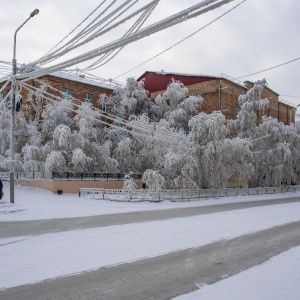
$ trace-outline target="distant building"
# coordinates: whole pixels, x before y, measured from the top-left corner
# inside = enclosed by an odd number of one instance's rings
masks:
[[[244,83],[239,83],[226,77],[205,75],[185,74],[180,73],[164,72],[165,71],[157,72],[147,71],[139,77],[138,80],[145,79],[145,89],[148,91],[151,98],[155,98],[157,95],[162,94],[166,90],[168,85],[173,79],[182,82],[188,89],[190,95],[197,95],[201,94],[205,101],[202,103],[201,110],[202,111],[209,114],[214,111],[221,111],[225,115],[226,119],[235,119],[240,108],[238,101],[239,96],[246,93],[248,89],[252,87],[254,83],[246,80]],[[279,95],[268,87],[266,87],[262,94],[262,98],[269,98],[269,108],[263,112],[257,112],[258,116],[258,122],[261,122],[262,115],[271,116],[286,124],[293,122],[294,124],[294,106],[285,102],[279,100]]]
[[[79,102],[84,101],[90,103],[95,107],[99,107],[98,101],[101,94],[112,95],[115,88],[115,86],[109,83],[101,82],[97,80],[89,79],[82,75],[74,75],[64,72],[56,72],[49,75],[45,75],[40,77],[36,79],[29,79],[26,83],[33,87],[40,87],[42,80],[46,82],[55,89],[50,88],[46,89],[46,92],[59,97],[66,97],[70,96],[75,98]],[[23,104],[26,104],[27,98],[29,92],[28,89],[23,88],[20,93],[23,99]],[[2,100],[12,88],[8,85],[0,96]],[[0,88],[6,83],[4,82],[0,83]]]

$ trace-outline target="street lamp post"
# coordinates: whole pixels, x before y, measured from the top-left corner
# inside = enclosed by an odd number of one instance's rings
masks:
[[[18,27],[14,34],[14,45],[13,49],[12,70],[12,76],[13,74],[12,82],[12,86],[11,107],[11,120],[10,141],[10,161],[11,159],[10,168],[10,202],[14,204],[14,173],[15,169],[14,162],[14,121],[15,103],[16,85],[16,81],[14,77],[16,75],[17,71],[16,49],[16,40],[17,32],[26,24],[29,19],[33,17],[39,13],[39,9],[35,9],[26,20],[22,24],[22,25]]]

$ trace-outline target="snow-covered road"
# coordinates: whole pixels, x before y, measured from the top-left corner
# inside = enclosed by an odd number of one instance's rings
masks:
[[[291,204],[276,205],[223,212],[207,215],[150,222],[105,227],[47,234],[36,236],[26,236],[0,239],[0,288],[7,288],[92,270],[102,267],[157,256],[181,249],[196,247],[222,239],[228,239],[280,225],[300,221],[300,203],[289,203]],[[59,216],[72,216],[93,215],[101,213],[118,213],[126,211],[165,209],[176,206],[196,206],[227,202],[253,200],[255,196],[249,197],[196,201],[188,203],[116,203],[78,198],[78,195],[54,195],[48,192],[25,188],[17,187],[16,192],[18,202],[13,206],[8,203],[0,205],[1,219],[7,221],[27,219],[43,219],[51,217],[56,211]],[[255,200],[268,198],[266,196],[260,197]],[[5,189],[9,188],[5,184]]]

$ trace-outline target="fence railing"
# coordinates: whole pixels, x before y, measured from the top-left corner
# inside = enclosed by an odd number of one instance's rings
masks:
[[[148,201],[159,202],[164,200],[181,201],[203,198],[215,198],[233,196],[259,195],[266,194],[270,194],[300,191],[300,186],[292,186],[269,187],[247,188],[234,188],[212,189],[174,189],[156,190],[140,189],[134,190],[94,188],[79,188],[79,196],[86,197],[91,197],[97,199],[99,199],[128,202]]]
[[[104,173],[96,172],[92,173],[76,172],[78,173],[70,172],[16,172],[15,175],[15,179],[33,179],[40,180],[38,179],[55,180],[124,180],[126,174],[120,173]],[[142,180],[142,174],[131,174],[132,178],[135,180]],[[0,178],[9,179],[9,172],[0,172]]]
[[[10,178],[10,173],[8,172],[0,172],[0,179],[2,180],[6,180]]]

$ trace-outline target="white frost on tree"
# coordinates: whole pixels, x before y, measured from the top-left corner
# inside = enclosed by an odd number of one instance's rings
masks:
[[[39,147],[34,145],[30,145],[26,144],[22,149],[22,152],[24,161],[23,166],[24,171],[29,172],[43,172],[44,170],[43,153],[41,147]]]
[[[118,161],[119,165],[119,168],[120,172],[124,173],[125,172],[131,168],[133,163],[133,157],[134,153],[131,152],[131,140],[130,138],[126,138],[126,139],[120,141],[114,151],[114,158]]]
[[[154,170],[149,169],[145,171],[143,175],[142,180],[146,185],[147,188],[151,190],[161,190],[165,188],[166,182],[165,178],[161,175],[160,175],[158,171],[154,171]]]
[[[155,100],[157,107],[158,115],[162,118],[166,119],[170,124],[173,127],[177,129],[183,129],[186,133],[188,130],[188,123],[191,118],[197,114],[204,99],[200,96],[188,96],[188,89],[179,81],[172,79],[163,95],[158,95]]]
[[[71,134],[71,130],[68,126],[61,124],[55,128],[53,135],[53,139],[54,147],[58,149],[65,149],[69,147],[69,145]]]
[[[125,181],[124,179],[123,189],[126,190],[133,190],[137,189],[137,185],[132,177],[133,173],[134,172],[130,172],[130,173],[125,175]]]
[[[241,106],[236,120],[230,121],[228,125],[231,130],[237,133],[239,137],[246,138],[252,138],[255,136],[255,132],[257,124],[257,111],[263,111],[268,108],[269,103],[269,99],[261,99],[261,95],[265,86],[267,85],[266,79],[263,79],[254,83],[254,86],[244,94],[239,96],[239,102]]]
[[[261,125],[257,129],[257,138],[253,141],[254,145],[255,166],[254,185],[257,186],[276,186],[284,184],[293,184],[299,181],[300,167],[299,169],[300,149],[300,137],[295,127],[293,126],[286,125],[271,117],[263,117]]]
[[[144,87],[144,80],[137,81],[133,78],[128,78],[126,82],[126,87],[117,87],[114,92],[112,99],[114,107],[113,110],[114,114],[125,119],[129,119],[130,115],[140,115],[144,113],[151,113],[151,101],[147,94],[147,92]]]
[[[79,129],[79,133],[85,138],[90,140],[88,141],[95,141],[97,137],[97,131],[95,127],[95,125],[97,118],[97,114],[93,109],[93,108],[89,103],[83,102],[82,102],[78,110],[76,115],[75,120],[78,124]]]
[[[62,172],[66,171],[66,160],[62,152],[58,151],[51,151],[47,156],[45,163],[45,171],[48,172]]]
[[[71,113],[73,109],[73,105],[71,101],[62,98],[62,99],[54,101],[49,101],[45,107],[42,114],[43,121],[42,126],[42,131],[43,135],[47,138],[52,139],[52,136],[53,132],[57,126],[61,125],[65,125],[71,128],[73,123],[72,118],[70,114]]]
[[[87,172],[91,170],[93,163],[93,159],[89,157],[86,156],[82,150],[83,149],[77,148],[72,152],[72,156],[71,163],[73,166],[73,170],[76,172]]]

